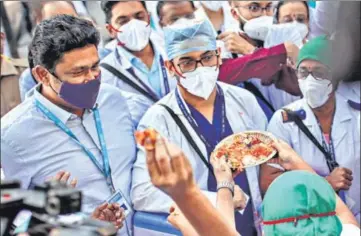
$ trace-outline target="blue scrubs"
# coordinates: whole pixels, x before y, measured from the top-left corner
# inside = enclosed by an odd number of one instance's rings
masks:
[[[192,116],[198,125],[199,130],[204,137],[210,145],[210,148],[207,144],[208,161],[210,161],[210,155],[213,151],[216,145],[225,138],[233,134],[233,132],[227,118],[225,124],[225,131],[222,135],[222,99],[219,93],[218,93],[215,100],[213,116],[213,125],[199,112],[193,107],[189,104],[187,104]],[[258,235],[254,226],[253,210],[251,197],[250,190],[246,174],[247,173],[243,172],[236,177],[235,182],[250,198],[246,208],[243,215],[236,211],[236,227],[238,232],[242,235],[249,236]],[[209,174],[208,181],[208,191],[217,192],[217,182],[213,174]]]

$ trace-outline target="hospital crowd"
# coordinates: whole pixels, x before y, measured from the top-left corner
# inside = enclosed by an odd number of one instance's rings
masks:
[[[324,1],[44,1],[16,2],[2,2],[1,31],[1,159],[2,179],[18,179],[25,190],[52,179],[67,183],[83,192],[82,213],[94,218],[114,223],[121,235],[133,235],[133,217],[136,212],[169,213],[168,221],[184,235],[360,235],[360,229],[360,46],[360,2]],[[224,158],[217,159],[211,155],[218,143],[228,136],[245,131],[265,131],[277,138],[273,146],[278,152],[276,157],[261,165],[247,168],[239,173],[232,173]],[[153,151],[136,144],[134,132],[154,128],[160,134]],[[108,201],[117,194],[121,196],[122,202]]]

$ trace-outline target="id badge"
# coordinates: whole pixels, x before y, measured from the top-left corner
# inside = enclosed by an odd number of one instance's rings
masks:
[[[124,214],[126,218],[132,211],[132,210],[129,204],[124,197],[120,190],[117,190],[111,197],[107,199],[107,203],[111,204],[113,203],[117,203],[121,206],[120,207],[124,209]]]

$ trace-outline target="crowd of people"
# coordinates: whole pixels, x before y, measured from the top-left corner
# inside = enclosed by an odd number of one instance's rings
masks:
[[[1,30],[1,163],[2,179],[20,179],[22,188],[28,189],[52,179],[66,183],[83,192],[82,213],[96,219],[112,222],[122,235],[133,235],[133,217],[135,212],[169,213],[168,221],[184,235],[360,235],[360,229],[360,46],[360,3],[332,1],[134,1],[17,1],[2,3]],[[277,139],[273,145],[279,155],[264,164],[233,173],[224,158],[213,158],[212,153],[219,142],[228,136],[244,131],[267,131]],[[136,143],[134,132],[154,128],[159,134],[154,149],[145,149]],[[110,201],[117,194],[123,201]]]

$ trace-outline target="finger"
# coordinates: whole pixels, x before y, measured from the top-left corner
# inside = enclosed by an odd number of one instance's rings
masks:
[[[234,32],[225,32],[221,34],[217,37],[219,39],[217,40],[222,40],[227,37]]]
[[[104,215],[106,219],[106,221],[115,221],[116,219],[115,215],[112,210],[111,210],[108,208],[104,209],[102,212]]]
[[[70,177],[70,173],[69,172],[65,172],[65,174],[61,177],[60,181],[64,183],[67,183]]]
[[[152,179],[157,179],[160,175],[160,171],[157,164],[155,157],[155,150],[145,150],[146,154],[146,159],[148,171],[151,178]],[[151,142],[151,141],[148,137],[145,141],[145,143],[147,143]]]
[[[186,177],[183,175],[186,175],[188,173],[189,169],[192,169],[191,165],[187,158],[186,158],[184,154],[177,146],[170,144],[169,147],[169,152],[170,152],[172,157],[170,161],[171,163],[172,168],[179,178],[180,177]]]
[[[53,180],[57,181],[61,181],[60,180],[65,173],[65,171],[59,171],[53,179]]]
[[[344,178],[350,181],[353,181],[353,176],[348,174],[346,174],[345,173]]]
[[[157,162],[157,164],[159,168],[160,173],[165,177],[169,176],[170,173],[173,172],[170,161],[171,157],[171,154],[169,153],[169,149],[164,139],[159,137],[156,142],[155,158]]]
[[[352,170],[351,170],[347,168],[343,168],[343,169],[348,175],[352,175],[353,174]]]
[[[76,178],[72,180],[70,184],[71,187],[75,188],[78,182],[78,180]]]
[[[95,218],[99,218],[101,215],[102,211],[106,208],[108,204],[106,202],[96,208],[93,213],[92,216]]]

